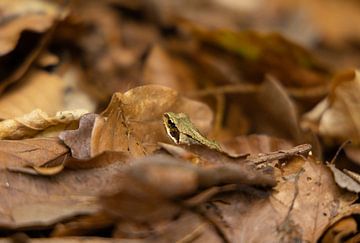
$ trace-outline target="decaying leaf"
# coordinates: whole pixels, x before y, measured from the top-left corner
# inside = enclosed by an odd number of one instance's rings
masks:
[[[360,99],[358,95],[360,91],[360,72],[356,70],[344,73],[336,77],[333,82],[332,90],[328,97],[319,104],[310,112],[303,117],[303,126],[312,128],[325,139],[332,140],[341,143],[347,140],[351,140],[353,144],[360,144],[360,124],[359,109]]]
[[[278,171],[277,179],[278,184],[270,195],[260,192],[243,191],[242,193],[214,198],[212,203],[209,203],[207,214],[210,214],[212,219],[222,228],[230,242],[235,242],[239,239],[244,242],[282,242],[303,241],[316,242],[334,217],[347,209],[356,198],[354,194],[348,193],[341,190],[336,185],[330,172],[327,167],[310,159],[305,161],[302,159],[293,159]]]
[[[61,111],[56,113],[54,117],[49,117],[46,113],[42,111],[37,109],[28,114],[24,115],[24,116],[12,119],[8,119],[0,122],[0,139],[20,139],[24,138],[31,137],[49,128],[55,129],[57,125],[61,126],[68,125],[79,120],[81,116],[87,113],[85,110],[65,111]]]
[[[59,158],[68,153],[68,148],[61,143],[59,139],[55,138],[32,138],[34,139],[12,140],[0,140],[0,168],[2,169],[10,167],[33,166],[39,166],[47,162],[55,160]]]
[[[265,135],[250,135],[248,136],[240,136],[229,139],[222,142],[222,146],[226,153],[237,155],[246,154],[252,154],[256,155],[261,153],[265,153],[274,152],[280,150],[284,150],[292,148],[292,144],[285,140]]]
[[[19,173],[10,172],[3,169],[0,172],[0,192],[2,196],[0,198],[0,227],[8,229],[29,226],[35,227],[51,225],[64,219],[79,215],[87,214],[96,212],[99,208],[96,202],[96,195],[110,190],[114,187],[110,185],[117,179],[112,176],[123,170],[126,164],[120,161],[104,168],[98,168],[80,171],[67,171],[51,178],[41,177],[36,177]]]
[[[290,42],[285,38],[275,33],[271,34],[262,34],[251,31],[238,31],[222,30],[208,31],[197,29],[195,32],[202,42],[208,44],[217,46],[227,52],[239,57],[238,64],[244,76],[253,80],[263,80],[266,74],[271,74],[287,86],[309,86],[320,85],[326,83],[326,78],[328,74],[328,70],[307,51],[294,43]]]
[[[327,166],[329,167],[334,176],[335,181],[340,187],[352,192],[359,193],[360,191],[360,183],[354,179],[337,168],[336,168],[334,164],[328,164]]]
[[[52,176],[56,175],[60,173],[65,169],[70,169],[74,170],[83,169],[89,169],[105,167],[111,164],[120,162],[125,163],[130,160],[129,159],[128,155],[122,152],[106,151],[92,158],[84,159],[77,159],[66,155],[60,158],[55,161],[47,161],[44,163],[25,163],[21,166],[16,165],[7,167],[8,170],[14,172],[18,172],[31,175]]]
[[[0,80],[2,81],[0,85],[0,92],[3,92],[6,87],[18,80],[25,74],[48,43],[50,39],[56,23],[64,18],[68,14],[65,9],[65,5],[59,5],[54,2],[49,2],[40,0],[22,1],[10,1],[6,0],[1,2],[0,8],[2,13],[0,17],[1,21],[0,34],[0,63],[3,68],[0,71]]]
[[[121,151],[129,153],[134,156],[143,156],[152,152],[157,148],[157,142],[163,142],[168,141],[162,122],[162,115],[166,112],[182,112],[188,114],[192,121],[199,130],[206,134],[210,130],[212,121],[212,113],[208,106],[202,103],[181,97],[176,91],[162,86],[152,85],[138,87],[123,94],[117,92],[113,97],[108,107],[95,122],[93,129],[91,141],[91,156],[93,156],[107,150]]]
[[[14,89],[7,92],[0,97],[0,119],[10,119],[15,117],[19,117],[31,112],[36,109],[40,109],[49,114],[55,114],[57,111],[64,110],[64,104],[63,95],[65,91],[64,82],[56,75],[38,70],[33,70],[21,80],[21,81]]]
[[[358,28],[343,25],[357,19],[359,3],[344,3],[340,0],[300,1],[225,0],[199,1],[134,0],[78,1],[50,0],[0,0],[0,236],[11,242],[82,242],[87,241],[176,242],[180,243],[197,242],[359,242],[360,193],[360,109],[360,72],[355,69],[329,80],[335,69],[326,64],[331,62],[338,69],[348,63],[355,67],[360,65],[359,33],[350,33]],[[322,162],[338,144],[349,139],[353,142],[335,164]],[[308,46],[303,47],[289,40],[289,35]],[[339,15],[329,21],[323,16],[333,16],[338,4]],[[333,33],[345,34],[336,38]]]
[[[349,217],[351,218],[346,218],[338,222],[329,229],[325,234],[321,241],[322,242],[334,242],[339,243],[343,241],[345,237],[346,237],[354,233],[356,233],[357,228],[357,224],[355,220],[356,219]]]
[[[59,134],[59,138],[64,141],[65,144],[71,148],[72,157],[79,159],[86,159],[91,157],[90,150],[91,136],[95,120],[99,116],[95,114],[90,113],[84,115],[80,118],[79,127],[77,130],[64,131]]]
[[[271,77],[267,77],[261,87],[260,91],[256,95],[256,101],[259,105],[258,108],[251,111],[255,117],[252,126],[254,126],[257,132],[262,133],[266,132],[266,134],[291,140],[297,142],[304,142],[303,134],[301,133],[299,123],[298,112],[297,108],[281,84],[275,79]]]
[[[169,87],[176,90],[180,92],[190,90],[195,88],[194,85],[195,85],[194,78],[189,68],[181,62],[173,58],[167,53],[165,49],[160,46],[156,45],[152,49],[146,61],[145,66],[143,71],[143,75],[142,79],[144,84],[156,84]]]
[[[28,30],[35,32],[43,32],[49,29],[53,25],[55,21],[61,17],[61,13],[60,6],[50,2],[38,0],[19,0],[15,1],[7,0],[3,0],[0,4],[0,8],[2,11],[0,21],[6,23],[0,27],[0,56],[8,53],[15,47],[23,31]]]
[[[213,166],[202,168],[196,167],[174,158],[162,155],[163,156],[154,156],[140,159],[131,166],[117,184],[119,190],[115,194],[105,195],[101,198],[103,205],[105,211],[117,217],[133,220],[148,222],[155,220],[159,220],[177,214],[181,208],[174,200],[192,195],[198,191],[219,185],[230,184],[269,187],[274,186],[275,181],[271,174],[264,174],[247,165],[230,164]]]

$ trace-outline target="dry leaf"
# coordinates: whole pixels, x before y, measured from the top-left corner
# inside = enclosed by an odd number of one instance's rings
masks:
[[[53,3],[39,0],[19,0],[15,1],[7,0],[3,0],[0,4],[0,8],[2,13],[0,21],[3,20],[5,24],[0,27],[0,57],[14,49],[23,31],[28,30],[39,33],[48,30],[61,15],[61,11],[59,6]]]
[[[37,164],[33,165],[28,163],[23,166],[15,166],[7,167],[9,171],[16,172],[33,175],[49,176],[53,176],[58,174],[62,172],[65,168],[72,169],[90,169],[103,167],[108,166],[113,163],[121,162],[125,163],[129,161],[129,157],[124,152],[117,152],[107,151],[88,159],[77,159],[66,155],[60,158],[56,161],[51,161]]]
[[[25,0],[13,1],[5,0],[1,2],[0,8],[2,11],[1,19],[2,24],[0,28],[0,63],[3,68],[0,72],[0,80],[2,81],[0,85],[0,93],[8,86],[22,77],[27,71],[46,46],[51,36],[56,22],[62,20],[67,14],[65,8],[53,2],[48,2],[39,0],[23,1]]]
[[[360,183],[351,177],[340,170],[336,168],[334,164],[328,164],[327,166],[329,167],[334,176],[335,181],[339,186],[340,187],[352,192],[359,193],[360,191]]]
[[[215,198],[212,203],[208,206],[207,214],[218,224],[225,233],[229,242],[235,242],[240,239],[244,242],[282,242],[303,241],[316,242],[334,217],[347,209],[356,199],[356,195],[340,190],[335,183],[331,174],[325,166],[310,159],[304,161],[301,159],[294,159],[281,168],[277,177],[278,184],[270,195],[262,192],[257,193],[245,191],[241,193]]]
[[[91,157],[90,150],[91,136],[95,120],[95,119],[100,116],[92,113],[90,113],[82,116],[79,123],[79,129],[75,130],[64,131],[59,134],[59,138],[69,147],[71,148],[72,157],[79,159],[86,159]]]
[[[306,127],[312,128],[325,139],[335,141],[341,143],[350,139],[354,145],[360,144],[360,105],[359,107],[360,101],[359,95],[360,89],[360,74],[357,70],[341,74],[334,79],[334,84],[331,92],[328,97],[319,104],[311,111],[303,116],[303,126]]]
[[[14,87],[14,89],[8,91],[0,97],[0,119],[8,119],[25,115],[36,109],[40,109],[45,112],[52,115],[53,114],[60,110],[64,110],[64,104],[63,95],[65,91],[64,86],[64,82],[56,75],[38,70],[32,70],[29,74],[24,77],[18,85]]]
[[[101,200],[103,204],[104,210],[114,216],[126,219],[149,222],[163,219],[178,213],[180,209],[174,200],[192,195],[198,191],[220,185],[229,184],[268,187],[274,186],[275,182],[272,174],[266,174],[256,170],[252,167],[244,164],[232,164],[216,165],[203,168],[196,167],[177,159],[163,155],[159,155],[140,159],[122,175],[117,184],[118,188],[118,193],[101,196]]]
[[[248,136],[240,136],[226,140],[222,142],[222,146],[225,151],[230,154],[252,154],[256,155],[260,153],[266,153],[273,152],[279,150],[283,150],[292,148],[292,144],[285,140],[269,136],[263,135],[250,135]]]
[[[60,140],[56,138],[33,138],[35,139],[13,140],[0,140],[0,168],[2,169],[10,167],[33,166],[39,166],[51,161],[55,160],[60,157],[68,153],[68,148],[60,142]]]
[[[31,227],[48,226],[65,219],[78,215],[93,213],[99,210],[94,196],[101,192],[110,191],[114,188],[110,185],[117,179],[112,176],[123,170],[126,165],[122,162],[118,162],[102,168],[78,171],[67,171],[52,178],[38,177],[0,170],[0,188],[1,192],[0,205],[0,227],[8,229],[22,227]]]
[[[70,124],[79,120],[81,116],[87,113],[87,112],[83,110],[67,111],[61,111],[56,113],[54,117],[49,117],[46,113],[40,110],[35,110],[21,117],[5,120],[0,122],[0,139],[20,139],[34,136],[39,133],[44,131],[49,128],[54,129],[57,125],[61,126]]]
[[[123,94],[119,93],[115,94],[106,110],[95,121],[91,141],[91,156],[95,155],[108,150],[127,152],[133,156],[143,156],[152,152],[157,148],[157,142],[162,142],[169,141],[162,123],[162,114],[169,111],[186,113],[198,129],[205,134],[211,129],[212,119],[212,113],[208,106],[202,103],[181,97],[176,91],[162,86],[152,85],[143,86],[130,90]]]
[[[173,58],[167,53],[165,49],[160,46],[154,46],[151,51],[148,58],[147,58],[143,72],[143,76],[142,79],[144,84],[156,84],[168,87],[176,90],[180,92],[185,91],[191,90],[195,88],[195,81],[190,69],[180,61]]]
[[[286,86],[310,86],[321,85],[327,82],[327,76],[329,72],[311,53],[280,35],[276,33],[268,34],[263,34],[252,31],[239,31],[219,30],[211,31],[198,29],[194,29],[195,34],[203,44],[204,48],[208,44],[216,48],[217,47],[223,50],[227,53],[233,54],[233,61],[237,67],[241,68],[241,72],[246,79],[260,82],[269,74],[273,76]],[[222,51],[220,55],[225,55]]]
[[[322,243],[331,242],[338,243],[343,242],[344,238],[352,234],[357,232],[357,224],[355,220],[356,219],[349,217],[351,218],[346,218],[340,221],[335,224],[326,232],[324,236],[321,240]]]

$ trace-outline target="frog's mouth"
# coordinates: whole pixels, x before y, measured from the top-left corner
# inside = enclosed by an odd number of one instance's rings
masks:
[[[164,115],[164,123],[166,131],[170,138],[177,144],[179,144],[180,138],[180,133],[178,129],[175,124],[175,123],[172,122],[167,115]]]

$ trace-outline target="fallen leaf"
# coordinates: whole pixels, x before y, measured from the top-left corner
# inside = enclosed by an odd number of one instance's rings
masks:
[[[336,168],[334,164],[328,164],[327,166],[329,167],[334,176],[335,181],[339,186],[340,187],[352,192],[359,193],[360,191],[360,183],[354,179],[337,168]]]
[[[354,204],[350,206],[345,210],[343,211],[331,220],[331,222],[328,226],[326,231],[324,233],[324,237],[330,228],[331,232],[331,229],[332,227],[343,220],[344,220],[354,217],[352,218],[356,218],[360,213],[360,208],[358,204]],[[345,242],[356,242],[356,240],[352,241],[352,237]],[[353,239],[357,239],[358,238],[358,234],[354,235]],[[348,227],[347,229],[349,229]],[[323,240],[322,242],[324,242]]]
[[[244,136],[240,136],[229,139],[222,142],[222,146],[225,152],[231,154],[239,154],[237,155],[246,154],[252,154],[256,155],[260,153],[264,153],[275,152],[275,151],[289,149],[293,147],[291,143],[283,139],[278,138],[265,135],[257,135],[253,134],[253,135]]]
[[[145,66],[143,71],[143,75],[142,79],[144,84],[155,84],[165,86],[176,90],[182,92],[189,90],[194,89],[195,83],[193,75],[188,67],[178,60],[175,59],[170,56],[165,49],[160,46],[156,45],[152,49],[146,61]]]
[[[35,32],[43,32],[49,29],[62,14],[59,6],[53,3],[39,0],[29,0],[31,1],[23,0],[14,1],[8,0],[3,0],[0,4],[0,9],[2,9],[1,19],[6,23],[0,27],[0,56],[4,55],[14,49],[23,31],[28,30]]]
[[[326,140],[334,141],[338,143],[341,143],[347,140],[351,140],[353,144],[357,145],[360,144],[360,125],[359,108],[360,100],[358,94],[360,91],[360,75],[358,71],[350,71],[337,76],[334,78],[332,90],[327,98],[320,103],[310,112],[304,115],[303,120],[303,127],[311,128]]]
[[[245,164],[231,164],[217,165],[201,168],[171,157],[162,155],[138,159],[125,173],[119,180],[117,184],[119,190],[114,194],[108,194],[101,197],[104,210],[113,216],[129,220],[134,220],[142,222],[149,222],[163,219],[178,213],[181,208],[176,203],[175,199],[193,195],[200,190],[204,190],[219,185],[230,184],[254,186],[267,187],[271,187],[275,185],[275,181],[271,173],[266,174],[256,170],[252,167]]]
[[[265,75],[269,74],[277,78],[280,82],[286,86],[314,86],[323,84],[327,82],[327,76],[329,72],[311,53],[277,33],[267,34],[263,34],[252,31],[210,30],[197,29],[192,28],[196,35],[205,48],[207,44],[220,48],[227,53],[233,54],[236,62],[242,73],[247,79],[260,82],[265,79]]]
[[[63,111],[57,112],[55,116],[49,117],[46,113],[42,111],[37,109],[28,114],[17,118],[5,120],[0,122],[0,139],[20,139],[24,138],[31,137],[49,128],[54,129],[55,126],[60,125],[68,125],[79,120],[81,116],[87,113],[87,112],[83,110],[67,111]]]
[[[346,218],[340,221],[335,224],[326,232],[324,236],[321,240],[320,242],[331,242],[338,243],[343,242],[344,238],[352,234],[357,232],[357,224],[355,220],[356,219],[349,217],[351,218]]]
[[[0,168],[2,169],[10,167],[33,166],[39,166],[48,162],[55,160],[60,157],[68,153],[68,148],[62,144],[60,140],[56,138],[32,138],[34,139],[14,140],[0,140]]]
[[[300,129],[298,114],[297,108],[281,84],[275,79],[271,77],[267,77],[261,87],[260,91],[256,95],[256,100],[259,105],[255,107],[253,112],[256,118],[252,120],[255,131],[259,133],[265,133],[273,136],[287,139],[296,143],[304,142],[303,134]]]
[[[63,80],[56,75],[38,70],[34,70],[25,76],[17,86],[1,95],[0,100],[0,119],[8,119],[21,116],[31,112],[36,109],[40,109],[49,114],[54,114],[60,110],[64,110],[64,105],[63,96],[65,89]]]
[[[40,227],[53,225],[53,224],[77,215],[91,214],[97,212],[99,208],[95,198],[97,194],[113,190],[111,184],[116,180],[113,176],[123,170],[126,164],[120,161],[106,167],[79,171],[67,171],[51,178],[26,175],[21,173],[10,172],[3,169],[0,172],[0,186],[1,193],[0,204],[0,224],[1,228],[14,229],[21,227]]]
[[[0,28],[0,57],[0,63],[2,67],[7,67],[0,70],[0,80],[2,81],[0,87],[0,92],[23,76],[41,53],[46,46],[53,32],[55,24],[63,19],[67,15],[67,11],[64,6],[60,6],[54,2],[47,2],[39,0],[31,0],[31,5],[27,5],[30,2],[21,0],[17,1],[4,0],[0,6],[2,10],[1,21],[3,23]]]
[[[95,120],[99,116],[92,113],[83,115],[80,119],[79,126],[78,130],[72,130],[64,131],[59,134],[59,138],[69,147],[71,148],[72,157],[79,159],[86,159],[91,157],[90,150],[91,136]]]
[[[205,134],[210,131],[212,120],[212,113],[208,106],[202,103],[181,97],[176,91],[162,86],[152,85],[138,87],[123,94],[117,92],[113,97],[108,107],[95,122],[93,129],[91,141],[91,156],[93,156],[107,150],[120,151],[127,152],[133,156],[143,156],[152,152],[157,148],[157,142],[164,142],[169,140],[166,134],[162,122],[162,114],[169,111],[176,112],[182,112],[187,114],[198,129]]]
[[[208,204],[206,213],[214,220],[225,233],[231,243],[239,239],[245,242],[290,242],[295,240],[302,241],[316,242],[334,217],[347,209],[356,199],[356,195],[340,190],[336,185],[330,172],[327,167],[310,159],[293,159],[278,171],[277,179],[278,183],[271,195],[261,192],[255,193],[245,191],[241,193],[218,197],[214,198],[212,202]]]

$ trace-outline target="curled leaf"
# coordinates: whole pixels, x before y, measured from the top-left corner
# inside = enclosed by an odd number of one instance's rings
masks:
[[[53,128],[58,125],[66,125],[79,120],[81,116],[88,112],[84,110],[64,111],[57,112],[54,117],[49,117],[46,113],[38,109],[28,114],[17,118],[5,120],[0,122],[0,139],[20,139],[34,136],[39,133],[49,128]]]

